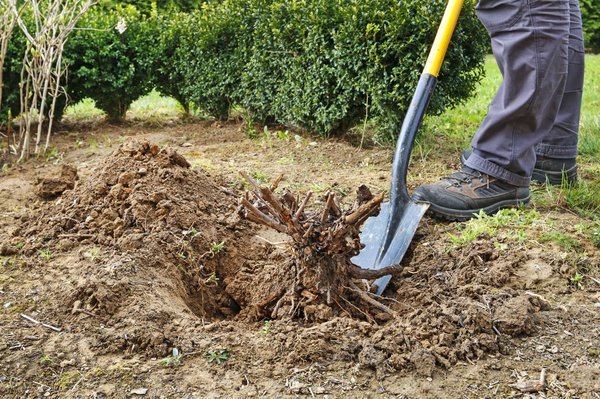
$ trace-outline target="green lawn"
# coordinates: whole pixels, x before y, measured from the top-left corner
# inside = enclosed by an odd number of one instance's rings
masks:
[[[434,146],[433,151],[447,154],[459,152],[463,148],[468,147],[471,139],[487,112],[488,107],[502,79],[494,59],[490,56],[486,60],[485,65],[486,75],[476,91],[475,96],[462,106],[447,111],[440,116],[427,117],[420,133],[419,142],[425,146]],[[580,150],[581,155],[597,160],[600,159],[600,55],[586,55],[586,72],[584,90],[584,99],[582,109]]]

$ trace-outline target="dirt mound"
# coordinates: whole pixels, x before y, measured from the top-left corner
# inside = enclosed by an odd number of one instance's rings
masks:
[[[188,162],[174,150],[161,148],[146,141],[129,141],[107,158],[92,177],[80,182],[53,203],[42,204],[40,215],[34,214],[17,233],[22,238],[12,240],[24,242],[23,253],[50,259],[68,253],[67,261],[77,264],[75,270],[69,270],[71,289],[59,295],[58,302],[75,317],[82,313],[109,318],[116,335],[131,337],[117,345],[125,347],[133,345],[141,348],[166,349],[169,340],[163,331],[170,323],[192,325],[234,315],[240,310],[238,304],[224,289],[226,282],[234,276],[250,257],[243,253],[250,248],[254,233],[236,214],[237,198],[202,171],[191,170]]]

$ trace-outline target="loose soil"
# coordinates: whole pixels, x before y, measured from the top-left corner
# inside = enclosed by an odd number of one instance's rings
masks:
[[[375,194],[387,189],[391,151],[382,149],[359,149],[348,144],[305,137],[248,139],[237,124],[202,123],[152,128],[98,125],[94,131],[66,130],[56,137],[61,159],[34,160],[0,177],[0,301],[3,306],[0,315],[0,396],[5,397],[47,397],[116,398],[134,396],[177,398],[208,397],[473,397],[529,397],[510,385],[537,378],[542,368],[547,370],[547,390],[534,397],[600,398],[600,315],[599,252],[588,240],[580,240],[588,256],[576,259],[549,243],[503,241],[497,237],[481,237],[466,246],[452,246],[447,235],[459,225],[423,219],[400,274],[394,278],[381,301],[396,313],[395,317],[347,303],[338,304],[347,314],[316,303],[310,317],[286,316],[268,320],[262,308],[279,288],[277,278],[291,255],[284,235],[241,219],[238,201],[245,188],[237,173],[242,169],[266,183],[283,172],[287,178],[281,188],[299,191],[316,190],[318,203],[329,189],[351,204],[356,188],[366,183]],[[414,160],[410,186],[429,181],[455,165],[446,160],[431,168],[431,160]],[[569,282],[581,261],[592,279],[581,288]],[[575,215],[556,212],[556,225],[567,228],[581,222]]]

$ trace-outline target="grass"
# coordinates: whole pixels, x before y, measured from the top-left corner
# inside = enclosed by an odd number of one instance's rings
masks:
[[[153,91],[133,102],[128,111],[127,117],[133,119],[144,120],[152,122],[171,118],[180,118],[183,114],[183,108],[174,98],[161,96],[159,92]],[[74,121],[83,121],[91,119],[103,118],[106,114],[96,107],[95,101],[89,98],[86,98],[77,103],[66,108],[64,115],[67,119]]]
[[[547,231],[549,232],[544,232],[539,236],[538,241],[541,243],[552,242],[556,244],[565,252],[578,251],[582,249],[581,243],[575,238],[567,234],[557,231]]]
[[[169,118],[177,118],[183,116],[183,109],[179,103],[174,99],[170,97],[165,97],[155,90],[133,102],[130,107],[127,114],[128,118],[144,120],[155,120],[160,121],[160,119]]]
[[[489,105],[502,81],[502,77],[493,57],[489,55],[485,61],[485,77],[477,88],[474,96],[464,104],[453,109],[448,110],[441,115],[425,117],[423,126],[420,130],[415,147],[421,146],[421,153],[446,154],[458,154],[463,149],[468,147],[472,137],[487,113]],[[579,150],[582,156],[590,157],[600,161],[600,119],[598,115],[600,111],[600,55],[587,55],[582,112]]]
[[[83,120],[104,117],[105,113],[101,110],[96,107],[95,101],[89,98],[86,98],[77,103],[66,108],[64,114],[65,117],[72,120]]]
[[[520,208],[516,209],[503,209],[493,215],[488,216],[481,212],[472,219],[462,224],[458,225],[460,230],[458,234],[449,233],[450,242],[455,246],[460,246],[468,244],[483,236],[491,238],[498,237],[501,228],[508,228],[502,237],[512,241],[524,241],[526,237],[525,229],[527,229],[540,219],[540,214],[535,210]]]

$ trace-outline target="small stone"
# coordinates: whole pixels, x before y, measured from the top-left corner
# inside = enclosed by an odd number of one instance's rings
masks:
[[[6,309],[10,308],[12,305],[12,303],[10,302],[8,302],[6,303],[2,306]]]
[[[181,143],[181,147],[192,147],[192,143],[186,142],[182,144]]]
[[[594,306],[596,309],[600,309],[600,302],[598,302],[594,304]]]
[[[131,390],[129,394],[132,395],[138,395],[142,396],[147,394],[148,390],[147,388],[137,388],[132,390]]]
[[[143,176],[147,175],[147,169],[142,167],[138,170],[138,174],[141,176]]]
[[[95,219],[90,215],[88,215],[85,220],[85,223],[89,223]]]

